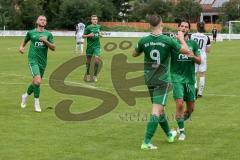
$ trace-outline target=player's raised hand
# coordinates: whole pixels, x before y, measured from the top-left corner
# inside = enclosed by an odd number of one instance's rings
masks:
[[[43,36],[42,35],[39,39],[40,41],[45,42],[48,40]]]
[[[24,47],[22,46],[20,46],[19,51],[21,54],[24,54]]]
[[[178,31],[178,35],[177,33],[176,37],[179,41],[184,40],[184,33],[182,31]]]
[[[88,37],[94,37],[94,33],[90,33],[89,35],[88,33]]]
[[[194,57],[195,56],[193,52],[192,51],[188,51],[190,52],[186,55],[189,57]]]

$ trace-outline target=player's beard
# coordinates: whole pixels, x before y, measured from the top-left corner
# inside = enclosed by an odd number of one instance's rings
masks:
[[[38,27],[45,28],[46,25],[44,25],[38,24]]]

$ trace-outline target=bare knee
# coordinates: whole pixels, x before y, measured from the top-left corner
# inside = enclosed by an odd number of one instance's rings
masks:
[[[33,80],[33,84],[36,85],[40,85],[41,83],[41,77],[39,76],[35,76]]]

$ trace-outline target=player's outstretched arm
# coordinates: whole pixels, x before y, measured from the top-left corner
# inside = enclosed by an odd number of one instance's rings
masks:
[[[88,34],[87,35],[85,34],[81,37],[85,38],[89,38],[94,37],[94,34],[92,33]]]
[[[56,46],[54,45],[56,44],[51,43],[44,37],[40,37],[40,39],[39,40],[45,43],[48,47],[50,49],[53,51],[55,51]]]

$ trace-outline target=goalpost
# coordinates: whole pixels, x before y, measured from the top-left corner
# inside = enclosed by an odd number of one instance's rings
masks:
[[[240,21],[229,21],[229,28],[228,26],[229,30],[228,39],[230,40],[235,39],[240,37],[240,35],[237,36],[239,37],[234,36],[237,34],[240,34]]]

